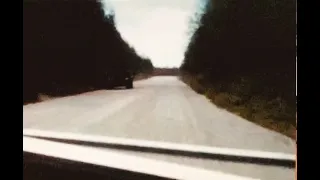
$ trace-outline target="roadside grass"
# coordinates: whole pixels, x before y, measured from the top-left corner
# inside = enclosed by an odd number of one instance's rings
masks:
[[[40,102],[52,100],[58,98],[69,96],[71,96],[88,92],[95,90],[96,90],[95,88],[91,87],[81,87],[83,88],[76,87],[78,88],[73,87],[69,87],[65,89],[63,89],[57,88],[53,91],[45,93],[37,93],[36,97],[32,100],[26,101],[23,102],[23,105],[38,103]]]
[[[236,93],[231,91],[227,92],[218,91],[221,87],[213,87],[207,84],[205,86],[201,83],[201,76],[180,75],[181,80],[191,87],[194,91],[207,97],[213,103],[219,107],[225,109],[246,119],[265,128],[275,131],[294,139],[296,138],[296,121],[295,117],[296,113],[294,107],[288,105],[285,101],[278,97],[278,98],[267,100],[261,97],[255,96],[247,97],[242,97]],[[240,91],[244,89],[238,89]]]
[[[68,87],[63,89],[59,88],[56,88],[54,91],[45,93],[38,93],[32,100],[24,101],[23,104],[24,105],[30,104],[37,103],[54,99],[61,97],[63,97],[75,95],[84,93],[96,90],[100,89],[99,88],[87,87]],[[151,77],[153,75],[145,74],[139,74],[135,76],[134,81],[136,81],[146,79]]]

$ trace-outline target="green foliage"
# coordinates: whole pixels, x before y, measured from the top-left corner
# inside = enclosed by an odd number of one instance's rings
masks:
[[[144,58],[146,59],[142,59],[142,61],[140,63],[140,68],[139,72],[141,73],[148,74],[152,74],[152,73],[154,69],[154,68],[150,59]]]
[[[120,34],[115,27],[113,10],[110,15],[104,13],[102,4],[97,0],[78,0],[74,1],[54,0],[40,0],[36,1],[24,0],[23,5],[23,84],[24,102],[36,100],[38,93],[66,95],[84,89],[91,87],[98,88],[100,84],[105,83],[105,77],[107,73],[116,76],[127,73],[135,74],[141,71],[151,71],[152,67],[151,61],[139,56],[129,44],[122,39]]]
[[[244,1],[226,0],[209,0],[201,18],[197,21],[192,21],[192,27],[197,23],[198,27],[192,36],[186,51],[184,61],[180,68],[183,73],[188,75],[188,83],[198,92],[204,93],[216,103],[227,108],[237,107],[246,108],[246,113],[242,112],[243,115],[252,119],[258,111],[260,115],[265,111],[264,119],[271,118],[279,122],[286,122],[295,123],[296,96],[295,95],[296,71],[295,67],[296,57],[296,0],[248,0]],[[269,104],[279,98],[282,106],[274,104],[269,106]],[[258,100],[251,99],[256,97]]]

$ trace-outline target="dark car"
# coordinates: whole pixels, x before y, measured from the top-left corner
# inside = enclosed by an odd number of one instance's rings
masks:
[[[128,89],[132,89],[133,87],[133,81],[134,77],[133,73],[126,72],[128,73],[106,73],[105,78],[105,87],[109,89],[116,88],[114,87],[124,86]]]

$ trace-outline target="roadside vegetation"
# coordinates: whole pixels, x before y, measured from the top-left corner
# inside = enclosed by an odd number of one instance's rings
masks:
[[[139,56],[136,52],[127,42],[123,40],[115,25],[115,15],[112,11],[108,12],[104,12],[103,5],[97,0],[78,0],[74,1],[54,0],[23,0],[23,99],[24,103],[37,101],[39,94],[44,94],[52,96],[61,96],[79,93],[100,88],[104,82],[103,77],[107,73],[114,73],[126,71],[135,74],[151,74],[153,70],[153,66],[149,58]]]
[[[292,138],[295,138],[296,120],[296,67],[296,1],[292,0],[281,0],[275,1],[263,0],[259,1],[253,0],[240,1],[226,0],[209,0],[202,13],[192,19],[191,27],[195,27],[189,44],[185,53],[185,58],[183,63],[180,68],[181,72],[181,79],[197,92],[203,94],[215,104],[264,127],[277,131]]]
[[[134,79],[135,80],[140,80],[148,78],[152,76],[155,68],[154,67],[150,59],[143,59],[140,64],[139,72],[137,74]]]
[[[154,68],[153,75],[156,76],[178,76],[179,74],[179,68]]]

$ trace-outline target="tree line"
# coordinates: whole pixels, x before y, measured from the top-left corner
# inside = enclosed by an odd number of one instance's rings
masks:
[[[78,0],[74,1],[54,0],[23,0],[23,89],[24,103],[36,100],[39,93],[44,93],[54,95],[65,95],[86,90],[89,88],[99,88],[104,81],[103,78],[106,73],[111,73],[117,75],[117,73],[129,72],[134,74],[141,73],[151,73],[153,69],[153,65],[149,59],[138,55],[133,47],[123,40],[116,28],[114,20],[115,13],[106,14],[101,3],[97,0]]]
[[[179,72],[179,68],[177,68],[173,67],[175,68],[155,68],[153,72],[153,75],[158,76],[178,76],[180,71]]]
[[[260,120],[290,123],[295,126],[296,98],[295,92],[296,84],[295,68],[296,60],[296,0],[279,0],[275,1],[265,0],[247,0],[243,1],[227,0],[208,0],[201,16],[195,17],[191,25],[198,26],[195,30],[185,53],[185,57],[183,63],[180,68],[184,75],[184,80],[190,84],[197,91],[205,94],[213,101],[223,106],[240,113],[244,117],[256,121]]]

